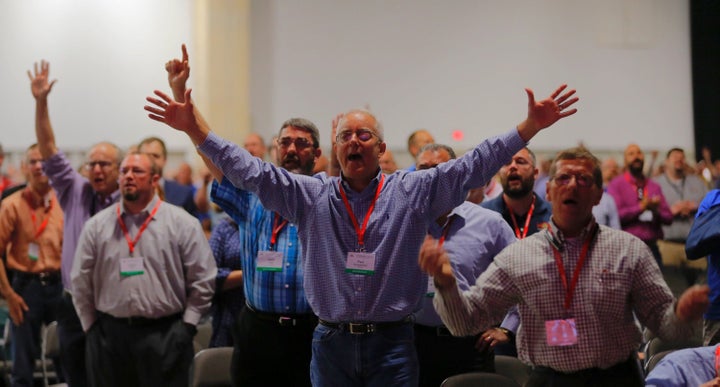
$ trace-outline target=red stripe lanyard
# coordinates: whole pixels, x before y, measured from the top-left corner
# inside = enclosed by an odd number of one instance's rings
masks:
[[[631,179],[629,172],[625,171],[624,176],[625,180],[634,187],[637,194],[638,200],[642,200],[643,198],[647,196],[647,186],[646,184],[641,188],[635,183],[632,182]],[[637,178],[636,181],[637,183]]]
[[[288,222],[285,218],[280,223],[280,215],[275,211],[274,216],[273,228],[272,231],[270,244],[270,250],[276,250],[275,245],[276,245],[277,237],[279,233],[282,229]]]
[[[444,243],[452,223],[455,218],[451,217],[447,222],[444,228],[443,227],[443,232],[441,236],[438,241],[438,248],[442,247]]]
[[[720,376],[720,345],[717,345],[715,349],[715,366],[716,376]]]
[[[513,225],[514,230],[515,234],[518,239],[523,239],[527,236],[530,222],[532,215],[534,211],[535,201],[535,195],[533,195],[533,200],[526,216],[524,227],[522,230],[522,234],[518,226],[514,212],[510,207],[506,205],[508,208]]]
[[[45,217],[45,218],[39,227],[37,225],[36,213],[37,211],[36,210],[30,212],[33,224],[35,228],[35,232],[34,239],[37,239],[42,233],[46,228],[48,224],[50,216],[49,215]],[[49,213],[49,212],[52,208],[53,203],[51,199],[49,206],[45,211],[45,213]]]
[[[139,240],[142,234],[149,224],[152,219],[156,213],[162,201],[158,200],[152,211],[144,222],[139,229],[137,234],[133,241],[126,226],[121,216],[120,209],[120,203],[118,203],[117,207],[117,219],[120,226],[123,232],[129,248],[130,256],[132,256],[134,251],[135,246]]]
[[[374,209],[375,204],[380,195],[382,187],[384,183],[385,176],[382,173],[375,195],[365,216],[362,226],[361,228],[353,212],[344,190],[340,181],[338,181],[340,193],[344,203],[357,234],[360,251],[364,251],[364,236],[370,216]]]
[[[568,311],[576,287],[580,272],[585,262],[591,242],[595,233],[591,232],[584,242],[579,259],[575,268],[570,285],[568,286],[566,273],[562,259],[561,253],[557,247],[551,243],[551,246],[553,250],[556,263],[558,267],[563,286],[566,293],[564,304],[564,309]]]

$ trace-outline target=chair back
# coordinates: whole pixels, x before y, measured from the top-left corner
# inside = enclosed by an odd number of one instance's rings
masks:
[[[500,355],[495,355],[495,365],[496,373],[507,377],[514,380],[518,385],[523,386],[529,379],[532,369],[532,367],[524,363],[517,358],[512,356]]]
[[[473,372],[471,373],[466,373],[452,376],[446,379],[441,385],[441,387],[474,387],[478,386],[491,387],[518,387],[522,386],[510,378],[496,373],[478,372]]]
[[[189,374],[190,387],[229,387],[232,385],[231,378],[231,364],[233,349],[232,347],[219,347],[217,348],[209,348],[202,350],[195,355]]]

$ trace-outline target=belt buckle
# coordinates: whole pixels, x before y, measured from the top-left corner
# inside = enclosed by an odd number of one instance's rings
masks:
[[[348,331],[352,334],[356,334],[356,335],[373,333],[375,330],[375,325],[371,323],[348,323]]]
[[[46,272],[40,272],[39,274],[38,272],[38,277],[41,284],[42,285],[44,286],[48,284],[48,280],[50,276],[50,274]]]
[[[278,324],[281,326],[296,326],[296,320],[290,317],[282,316],[281,315],[278,319]]]

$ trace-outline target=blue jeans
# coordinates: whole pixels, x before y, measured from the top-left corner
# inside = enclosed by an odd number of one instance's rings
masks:
[[[413,325],[408,323],[393,327],[381,329],[369,334],[352,334],[345,330],[333,328],[318,324],[313,335],[311,369],[311,384],[316,387],[333,386],[376,386],[380,387],[397,386],[417,386],[419,380],[418,361],[414,343]]]
[[[12,386],[33,386],[33,373],[35,369],[36,361],[40,356],[40,347],[41,341],[40,334],[42,323],[48,324],[56,319],[56,314],[62,292],[62,286],[59,279],[53,283],[42,284],[38,278],[30,278],[17,273],[12,280],[12,287],[15,292],[22,297],[28,307],[28,311],[24,313],[24,322],[19,325],[11,324],[12,343],[11,348],[13,357]]]

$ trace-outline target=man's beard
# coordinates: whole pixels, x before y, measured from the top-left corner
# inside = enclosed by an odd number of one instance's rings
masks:
[[[511,188],[508,183],[508,182],[503,186],[503,190],[504,194],[511,198],[516,199],[524,198],[533,191],[534,185],[534,179],[521,179],[521,186],[517,188]]]
[[[298,157],[286,157],[282,162],[281,166],[290,172],[298,174],[311,175],[314,167],[314,162],[310,162],[303,165]]]
[[[123,198],[127,201],[133,202],[137,200],[138,200],[139,196],[137,192],[127,192],[123,194]]]
[[[628,169],[632,175],[636,175],[635,176],[643,174],[644,162],[643,160],[636,159],[628,165]]]

